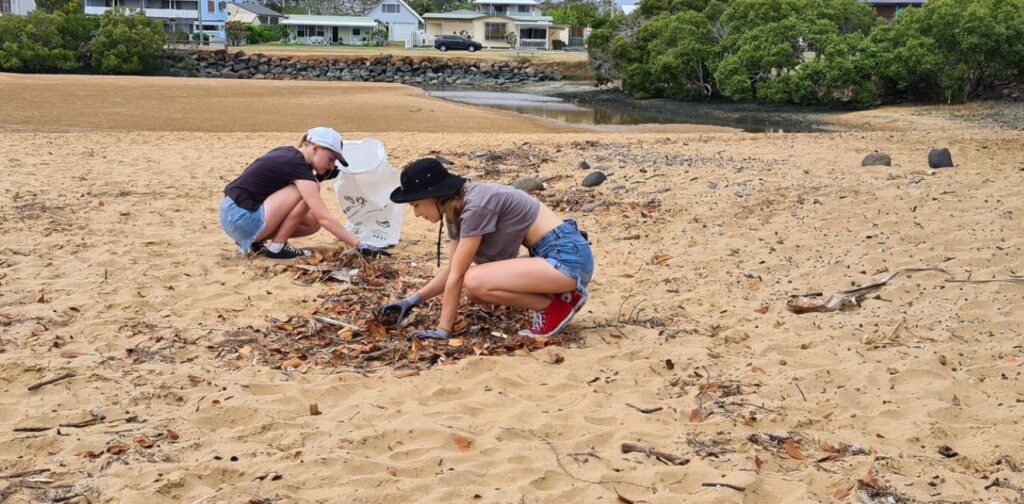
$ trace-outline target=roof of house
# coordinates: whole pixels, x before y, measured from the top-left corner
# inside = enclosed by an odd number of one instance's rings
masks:
[[[339,26],[346,27],[361,27],[374,28],[378,26],[378,22],[374,19],[366,17],[346,16],[299,15],[286,15],[284,19],[280,21],[280,24],[289,25]]]
[[[461,9],[459,10],[443,13],[425,13],[422,17],[426,19],[434,18],[435,19],[474,19],[485,16],[487,14],[471,10]]]
[[[467,10],[464,9],[445,13],[427,13],[422,16],[426,19],[451,19],[470,20],[487,17],[498,17],[510,19],[514,21],[525,23],[549,23],[553,22],[553,18],[549,16],[528,16],[491,14]]]
[[[229,2],[232,4],[260,16],[281,17],[284,15],[279,12],[275,11],[265,6],[259,4],[244,2]]]
[[[531,5],[538,6],[541,4],[535,0],[474,0],[474,5]]]
[[[425,22],[423,18],[403,0],[394,0],[401,4],[410,12],[421,22]],[[381,4],[386,0],[381,0],[366,11],[367,13],[378,7]]]

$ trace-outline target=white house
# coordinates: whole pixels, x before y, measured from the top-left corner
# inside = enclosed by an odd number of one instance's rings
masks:
[[[368,17],[341,16],[305,15],[287,15],[278,23],[288,27],[290,42],[295,43],[313,45],[366,45],[370,43],[371,33],[376,29],[385,29],[384,23]]]
[[[120,8],[128,11],[143,10],[147,18],[162,21],[166,32],[183,31],[191,35],[202,31],[214,43],[226,41],[224,25],[227,21],[227,2],[223,0],[84,0],[84,15],[101,15],[113,8]]]
[[[0,0],[0,15],[11,14],[24,16],[35,10],[36,6],[34,0]]]
[[[408,41],[414,32],[425,29],[425,20],[420,16],[403,0],[381,0],[365,14],[365,17],[372,18],[383,22],[387,25],[390,41]]]
[[[569,27],[564,25],[554,25],[552,17],[543,15],[541,7],[537,0],[474,0],[476,11],[460,10],[444,13],[428,13],[423,16],[426,21],[426,33],[429,40],[442,35],[466,35],[490,48],[510,48],[505,35],[510,32],[516,35],[515,47],[522,49],[553,49],[556,40],[567,42],[569,38]]]
[[[254,3],[230,2],[227,5],[228,21],[239,21],[247,24],[268,25],[272,25],[277,24],[284,16],[280,13],[262,5]]]

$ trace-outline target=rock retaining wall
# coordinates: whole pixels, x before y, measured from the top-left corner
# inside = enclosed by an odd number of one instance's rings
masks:
[[[503,86],[525,82],[561,80],[561,76],[525,63],[510,61],[461,61],[442,58],[416,58],[385,55],[370,58],[354,57],[295,57],[258,54],[248,54],[244,52],[171,50],[165,53],[170,75],[197,77],[286,80],[326,80],[368,82],[390,82],[417,85]]]

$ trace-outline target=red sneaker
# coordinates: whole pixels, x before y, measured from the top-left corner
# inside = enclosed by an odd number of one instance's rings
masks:
[[[554,296],[548,307],[541,311],[534,312],[533,322],[529,331],[524,331],[520,333],[525,336],[536,337],[542,336],[547,337],[555,335],[561,330],[570,322],[574,315],[573,306],[563,298],[564,294]]]
[[[558,296],[572,306],[574,314],[578,313],[588,300],[589,298],[589,293],[582,289],[577,289],[569,293],[563,293]]]

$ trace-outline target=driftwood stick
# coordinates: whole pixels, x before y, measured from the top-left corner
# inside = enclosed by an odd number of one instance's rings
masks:
[[[651,456],[669,463],[673,465],[684,465],[689,463],[689,459],[673,454],[656,450],[643,445],[632,443],[622,443],[621,448],[622,453],[642,453],[648,456]]]
[[[45,468],[41,469],[33,469],[4,475],[0,475],[0,479],[11,479],[30,476],[46,473],[52,470]]]
[[[62,381],[77,376],[73,373],[68,372],[56,377],[32,384],[28,388],[29,391],[33,391],[42,387]]]
[[[38,426],[27,426],[23,427],[17,427],[13,429],[13,432],[43,432],[52,429],[54,427]]]
[[[626,405],[639,411],[640,413],[647,414],[658,412],[663,410],[665,408],[658,406],[660,407],[640,407],[626,402]]]
[[[355,331],[360,331],[359,327],[349,323],[345,322],[332,318],[319,315],[312,315],[312,319],[318,322],[334,326],[346,328]]]
[[[732,489],[741,492],[745,492],[745,487],[742,486],[719,482],[705,482],[700,486],[705,487],[717,488],[722,487]]]
[[[945,282],[952,283],[969,283],[973,284],[992,283],[1017,283],[1024,284],[1024,278],[1016,277],[1009,278],[985,279],[980,280],[960,279],[949,279]]]

